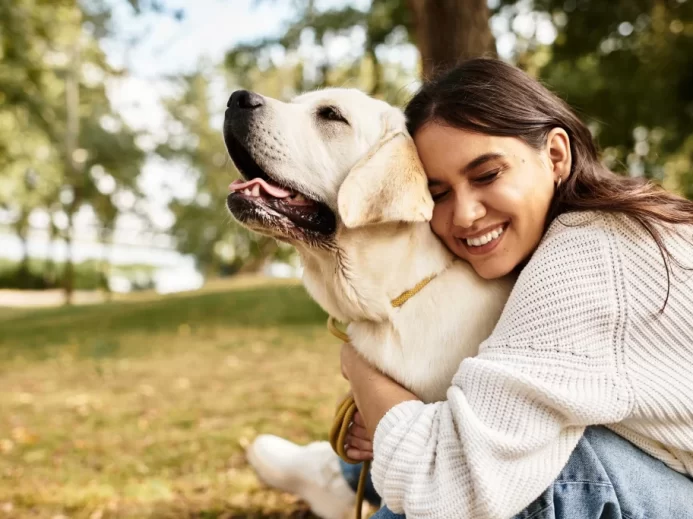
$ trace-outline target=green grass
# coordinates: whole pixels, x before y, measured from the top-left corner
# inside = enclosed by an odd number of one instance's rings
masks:
[[[17,517],[124,518],[309,517],[306,507],[295,498],[263,488],[245,462],[244,448],[260,432],[280,434],[299,442],[325,439],[337,398],[347,389],[339,374],[337,341],[324,330],[324,315],[299,286],[264,286],[256,288],[186,294],[132,302],[27,311],[0,311],[0,516]]]

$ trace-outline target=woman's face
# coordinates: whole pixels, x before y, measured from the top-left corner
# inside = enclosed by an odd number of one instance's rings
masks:
[[[466,131],[435,123],[429,123],[417,132],[414,139],[429,180],[429,187],[435,203],[431,227],[453,253],[470,263],[482,278],[492,279],[504,276],[529,257],[540,242],[549,208],[559,176],[565,182],[570,170],[570,149],[567,133],[558,127],[548,134],[546,149],[538,152],[517,138],[492,136]]]

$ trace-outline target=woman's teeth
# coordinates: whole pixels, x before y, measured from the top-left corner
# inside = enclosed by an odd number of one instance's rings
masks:
[[[482,236],[474,238],[469,239],[465,239],[465,241],[468,246],[477,247],[484,245],[498,238],[504,231],[503,225],[500,227]]]

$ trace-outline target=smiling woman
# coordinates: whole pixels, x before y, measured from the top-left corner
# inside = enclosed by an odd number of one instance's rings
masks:
[[[373,454],[373,483],[390,510],[410,517],[591,519],[643,517],[693,517],[693,384],[689,373],[693,370],[693,203],[648,182],[617,175],[602,165],[588,129],[563,102],[522,71],[497,60],[470,60],[423,86],[406,108],[408,128],[415,141],[435,203],[431,226],[447,247],[487,280],[518,271],[518,281],[491,336],[480,347],[478,356],[462,361],[443,402],[424,404],[374,368],[346,344],[342,351],[342,370],[349,382],[365,426],[354,428],[348,440],[352,453]],[[385,508],[373,516],[382,519],[396,516]]]

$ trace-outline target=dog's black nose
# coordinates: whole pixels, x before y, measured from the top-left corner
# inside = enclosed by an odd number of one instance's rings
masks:
[[[243,109],[247,109],[254,110],[264,105],[264,100],[262,96],[246,90],[238,90],[232,94],[227,104],[227,108],[233,108],[237,107]]]

